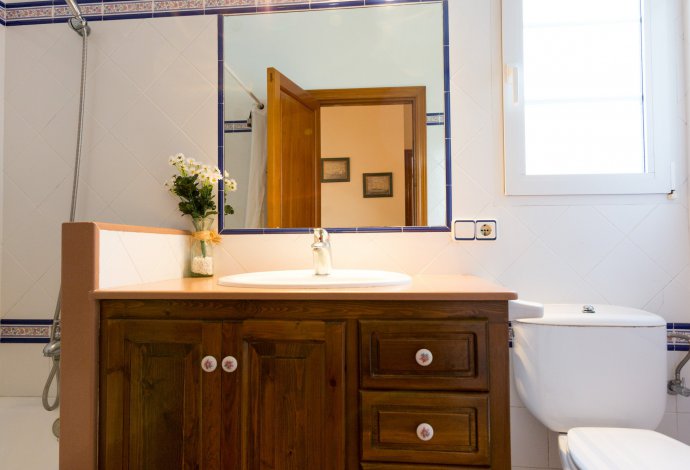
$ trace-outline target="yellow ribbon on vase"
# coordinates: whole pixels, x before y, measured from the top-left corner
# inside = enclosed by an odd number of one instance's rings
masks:
[[[209,242],[216,245],[222,243],[222,238],[216,231],[210,230],[206,230],[202,231],[192,232],[192,237],[197,240],[202,241]]]

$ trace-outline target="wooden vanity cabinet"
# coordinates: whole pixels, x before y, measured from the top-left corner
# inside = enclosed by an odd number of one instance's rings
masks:
[[[510,469],[506,302],[356,301],[273,301],[101,300],[99,468],[141,470],[173,469],[292,470],[455,470],[477,468]],[[418,437],[418,427],[423,423],[433,427],[433,439],[425,441]]]

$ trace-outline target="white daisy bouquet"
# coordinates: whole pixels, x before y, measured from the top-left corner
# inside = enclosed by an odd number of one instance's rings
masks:
[[[219,181],[223,181],[225,193],[237,190],[237,182],[229,177],[227,170],[223,176],[218,168],[203,164],[192,159],[186,159],[182,153],[169,157],[169,164],[177,169],[178,174],[172,176],[165,184],[169,191],[180,199],[178,206],[183,215],[189,215],[193,218],[204,218],[218,213],[214,199],[214,188]],[[234,209],[224,201],[223,210],[225,214],[234,214]]]

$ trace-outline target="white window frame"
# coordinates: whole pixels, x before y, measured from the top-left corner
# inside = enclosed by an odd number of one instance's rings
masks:
[[[538,175],[526,175],[525,140],[523,72],[522,51],[523,47],[522,0],[502,0],[503,51],[503,103],[505,195],[569,195],[592,194],[663,194],[675,189],[673,162],[683,150],[682,112],[679,107],[682,103],[682,92],[679,88],[679,55],[682,47],[679,27],[681,9],[679,0],[642,0],[643,19],[644,113],[646,174]]]

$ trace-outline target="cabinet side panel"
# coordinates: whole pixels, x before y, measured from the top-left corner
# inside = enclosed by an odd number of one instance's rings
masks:
[[[489,337],[490,385],[491,389],[490,404],[490,434],[492,457],[491,455],[492,468],[498,470],[509,470],[511,466],[509,387],[509,351],[507,347],[508,341],[508,327],[507,322],[490,323],[489,330]]]
[[[61,407],[61,437],[59,445],[59,464],[61,470],[91,470],[96,469],[98,424],[97,420],[98,402],[98,311],[96,302],[90,298],[90,292],[98,287],[98,229],[94,223],[65,223],[62,228],[61,299],[61,381],[60,385]]]

